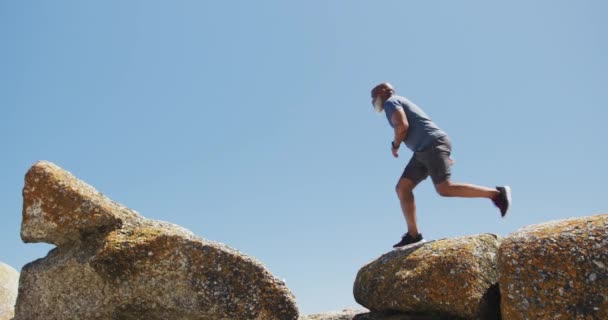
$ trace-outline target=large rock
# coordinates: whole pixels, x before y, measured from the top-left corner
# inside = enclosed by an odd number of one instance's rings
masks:
[[[28,172],[25,177],[22,238],[26,242],[46,242],[58,245],[46,257],[30,263],[23,268],[19,286],[15,320],[46,319],[184,319],[242,320],[247,319],[268,320],[272,319],[293,320],[299,318],[294,298],[283,282],[277,279],[258,261],[224,245],[199,238],[183,228],[169,223],[145,219],[136,212],[110,200],[66,171],[49,162],[38,162]]]
[[[354,287],[355,300],[363,306],[373,311],[393,311],[474,319],[495,319],[499,317],[496,260],[497,251],[500,241],[496,235],[490,234],[439,240],[410,246],[390,252],[363,267],[357,275]]]
[[[502,315],[506,319],[608,319],[608,214],[570,219],[525,227],[509,235],[500,246],[498,264],[500,276],[501,305]]]
[[[17,296],[19,278],[19,274],[16,270],[9,266],[5,264],[0,262],[0,320],[6,320],[11,319],[14,315],[14,308]]]

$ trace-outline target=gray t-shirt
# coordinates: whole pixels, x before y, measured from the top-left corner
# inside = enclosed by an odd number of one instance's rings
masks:
[[[401,96],[393,95],[384,104],[384,108],[386,116],[390,125],[394,128],[394,126],[391,120],[392,116],[397,109],[403,109],[407,118],[409,125],[404,142],[405,145],[411,150],[415,152],[423,149],[432,143],[435,139],[446,136],[448,135],[443,131],[430,119],[428,115],[417,106],[406,98]]]

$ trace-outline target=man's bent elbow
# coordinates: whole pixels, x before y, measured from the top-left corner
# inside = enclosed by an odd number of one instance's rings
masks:
[[[396,133],[400,135],[404,135],[407,131],[407,127],[403,125],[397,125],[395,128]]]

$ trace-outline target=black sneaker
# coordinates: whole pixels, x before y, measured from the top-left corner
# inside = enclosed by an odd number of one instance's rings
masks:
[[[500,209],[501,215],[503,217],[505,216],[508,210],[511,203],[511,189],[508,185],[503,187],[496,187],[496,189],[500,192],[497,196],[492,199],[493,203]]]
[[[423,240],[422,234],[419,233],[418,235],[413,237],[408,233],[406,233],[402,238],[400,242],[394,245],[393,244],[393,248],[398,248],[411,244],[419,242]]]

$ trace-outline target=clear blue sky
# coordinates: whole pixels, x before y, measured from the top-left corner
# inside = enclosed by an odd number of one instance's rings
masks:
[[[410,154],[405,149],[397,160],[389,152],[392,132],[383,115],[373,113],[368,91],[379,81],[391,81],[399,91],[422,107],[453,139],[454,180],[491,186],[508,183],[514,190],[513,208],[504,220],[488,200],[440,198],[427,180],[416,191],[421,232],[431,239],[489,232],[505,235],[525,225],[607,211],[606,186],[608,80],[607,1],[331,1],[0,1],[0,213],[0,260],[17,268],[46,254],[50,245],[21,243],[19,236],[24,172],[37,160],[45,159],[62,166],[113,199],[141,212],[144,216],[180,224],[204,238],[223,242],[261,260],[276,276],[286,279],[304,314],[357,306],[352,297],[352,284],[359,267],[389,250],[406,229],[393,188]]]

